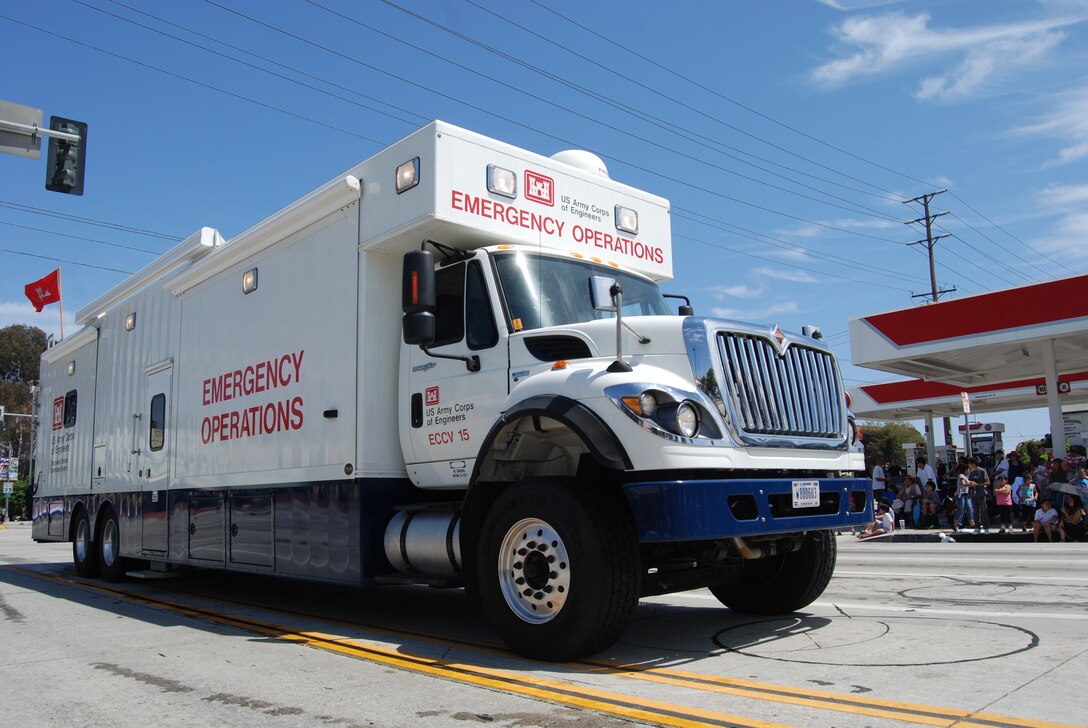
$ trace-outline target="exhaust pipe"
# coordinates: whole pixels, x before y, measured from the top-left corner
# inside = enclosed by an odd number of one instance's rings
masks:
[[[775,542],[770,542],[764,545],[749,546],[742,537],[734,537],[732,541],[739,554],[745,559],[759,559],[776,555],[778,551]]]

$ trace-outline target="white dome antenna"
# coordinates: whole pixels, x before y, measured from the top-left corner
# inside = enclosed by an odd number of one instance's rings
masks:
[[[607,167],[602,159],[596,155],[588,151],[582,150],[564,150],[552,155],[551,159],[571,166],[584,171],[601,176],[605,178],[609,178]]]

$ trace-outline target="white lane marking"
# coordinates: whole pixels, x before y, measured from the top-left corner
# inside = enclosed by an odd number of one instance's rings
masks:
[[[999,611],[964,610],[900,607],[876,604],[859,604],[818,601],[812,603],[809,607],[819,607],[834,610],[861,610],[918,614],[931,614],[964,617],[1006,618],[1025,619],[1056,619],[1088,621],[1088,614],[1075,614]],[[685,592],[644,599],[644,601],[659,601],[668,598],[679,598],[706,601],[718,601],[713,595],[690,592]]]
[[[835,568],[834,576],[858,576],[890,578],[945,578],[965,580],[981,584],[985,583],[1013,581],[1021,582],[1040,581],[1079,582],[1088,582],[1088,577],[1052,576],[1040,576],[1023,574],[1009,575],[983,576],[976,574],[954,574],[941,572],[921,573],[916,573],[881,571],[859,571]]]

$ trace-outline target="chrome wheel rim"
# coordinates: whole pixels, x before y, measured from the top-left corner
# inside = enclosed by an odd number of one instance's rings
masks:
[[[532,624],[541,624],[551,621],[561,611],[569,594],[571,579],[571,565],[565,544],[555,529],[542,520],[531,518],[519,521],[509,529],[501,544],[498,560],[498,576],[504,598],[511,611],[522,621]]]
[[[79,521],[77,525],[75,539],[75,552],[77,561],[82,563],[87,561],[90,547],[89,530],[89,522],[84,518]]]
[[[104,564],[108,567],[113,565],[117,557],[118,543],[118,530],[115,522],[112,518],[107,520],[103,530],[102,556]]]

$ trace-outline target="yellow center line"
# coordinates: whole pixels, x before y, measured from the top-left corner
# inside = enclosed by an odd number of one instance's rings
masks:
[[[210,609],[181,604],[108,586],[94,584],[64,576],[11,567],[21,572],[136,602],[186,616],[403,669],[535,698],[549,702],[574,706],[678,728],[792,728],[786,725],[714,711],[710,711],[552,680],[529,677],[522,673],[408,654],[362,641],[318,632],[303,632],[262,620],[223,613]]]
[[[406,654],[365,641],[317,632],[302,632],[270,622],[192,606],[88,582],[12,566],[21,572],[139,601],[185,615],[357,657],[464,682],[671,726],[751,726],[761,728],[778,725],[733,715],[697,709],[551,680],[529,677],[521,673]],[[590,659],[561,665],[576,670],[590,669],[599,674],[609,674],[694,690],[865,716],[949,728],[1078,728],[1067,724],[971,711],[844,694],[716,676],[668,668]],[[507,652],[488,645],[436,634],[410,632],[380,626],[339,623],[344,626],[441,645],[453,644],[484,654],[506,656]],[[239,605],[269,609],[263,606],[234,602]],[[294,613],[311,619],[316,615]]]

